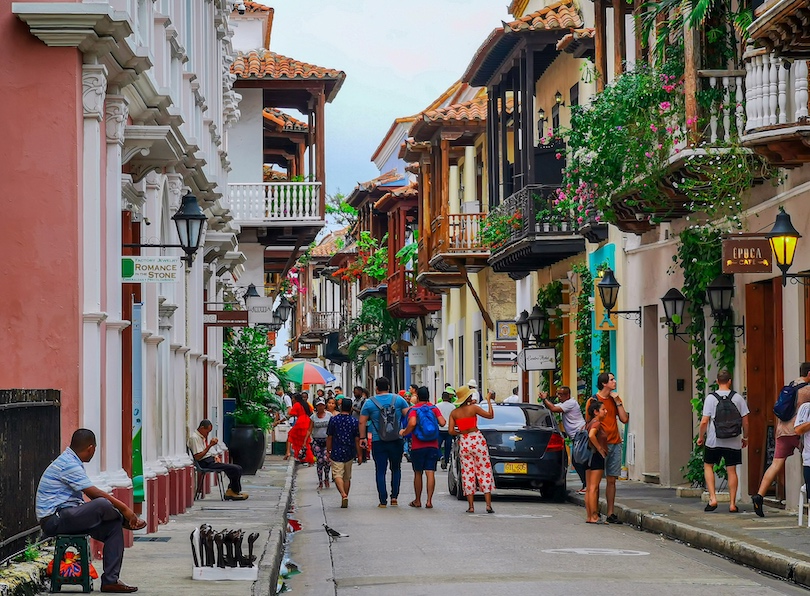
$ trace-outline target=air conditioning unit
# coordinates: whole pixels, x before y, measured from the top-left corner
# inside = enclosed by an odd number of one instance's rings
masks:
[[[628,466],[635,465],[635,433],[629,431],[627,435],[626,454],[626,463]]]

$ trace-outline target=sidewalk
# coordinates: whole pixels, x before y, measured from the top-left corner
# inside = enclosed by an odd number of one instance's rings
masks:
[[[615,511],[621,520],[640,529],[677,539],[691,546],[707,550],[735,561],[810,588],[810,528],[797,526],[797,515],[766,506],[764,519],[757,517],[748,498],[739,506],[740,514],[729,514],[727,503],[720,502],[715,512],[704,512],[705,503],[699,498],[684,498],[676,496],[676,489],[635,481],[620,481],[618,482]],[[584,507],[583,496],[570,491],[568,501]],[[600,510],[605,513],[604,486],[603,480],[600,505]]]

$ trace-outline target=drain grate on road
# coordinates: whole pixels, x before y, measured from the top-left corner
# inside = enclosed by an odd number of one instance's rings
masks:
[[[159,537],[139,536],[135,536],[134,539],[135,542],[168,542],[172,537]]]

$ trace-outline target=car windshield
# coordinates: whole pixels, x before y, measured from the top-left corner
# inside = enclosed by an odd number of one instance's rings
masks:
[[[495,417],[491,420],[478,418],[478,429],[517,429],[526,427],[550,429],[554,428],[550,413],[546,408],[538,407],[531,407],[527,408],[516,406],[494,406]]]

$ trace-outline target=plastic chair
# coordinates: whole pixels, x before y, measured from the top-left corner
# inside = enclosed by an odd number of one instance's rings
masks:
[[[63,585],[81,585],[84,593],[92,592],[92,579],[90,575],[90,559],[89,536],[85,535],[71,535],[63,534],[56,536],[55,541],[54,560],[50,577],[51,583],[50,593],[60,592]],[[81,572],[76,576],[65,576],[60,573],[61,564],[68,548],[74,548],[77,552]]]
[[[799,503],[798,522],[798,526],[802,526],[803,524],[804,507],[807,500],[806,484],[802,483],[800,488],[799,495]],[[810,512],[808,512],[808,523],[807,525],[810,529]]]
[[[204,469],[187,446],[187,451],[193,462],[196,476],[194,500],[201,500],[205,498],[204,487],[205,474],[216,474],[221,500],[225,500],[225,494],[223,479],[223,472],[219,470]]]

